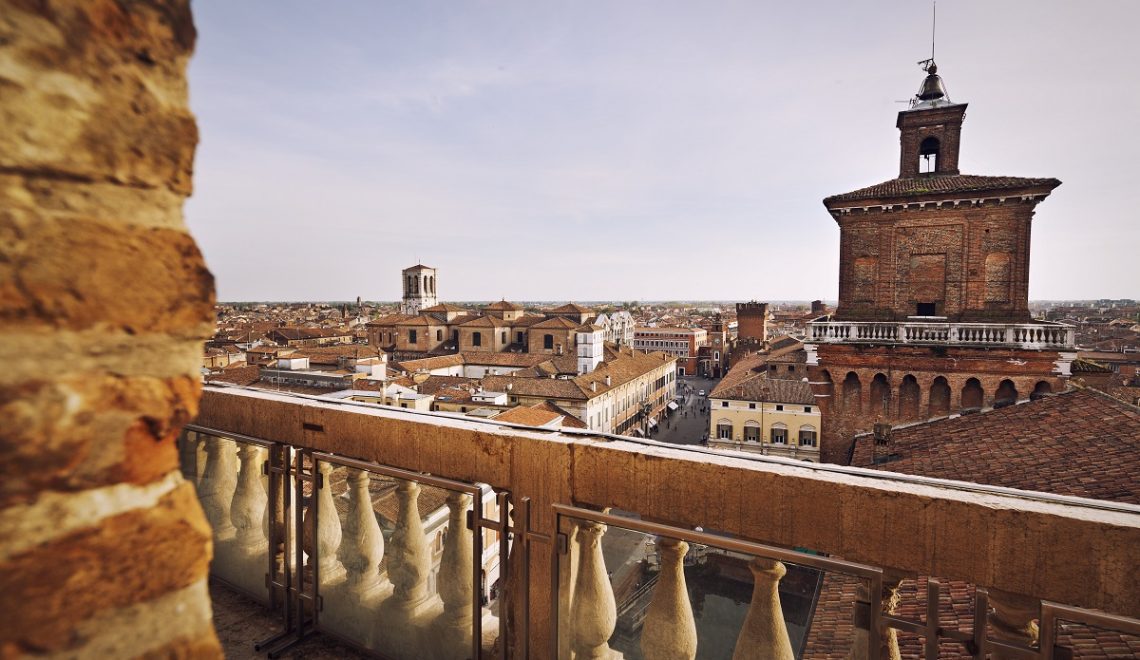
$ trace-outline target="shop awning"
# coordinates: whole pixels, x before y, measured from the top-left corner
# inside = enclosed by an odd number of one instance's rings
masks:
[[[657,421],[654,419],[650,418],[648,424],[649,427],[651,428],[657,425]]]
[[[669,410],[674,411],[678,409],[679,407],[677,403],[675,402],[669,402],[667,406]]]

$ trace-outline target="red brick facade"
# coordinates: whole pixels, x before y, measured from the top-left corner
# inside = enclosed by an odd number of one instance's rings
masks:
[[[903,320],[911,316],[940,316],[952,321],[1028,322],[1028,290],[1030,227],[1036,200],[1048,192],[1038,188],[1033,199],[1025,201],[1015,196],[978,201],[938,200],[921,206],[848,212],[837,218],[841,234],[841,258],[837,320]],[[929,314],[919,308],[922,303],[933,305]]]
[[[961,175],[958,169],[961,128],[967,105],[950,102],[932,68],[919,103],[900,114],[900,178],[823,200],[839,227],[841,236],[838,308],[829,323],[856,322],[839,337],[824,335],[816,348],[811,380],[823,412],[821,459],[846,464],[854,436],[871,430],[876,423],[903,424],[1004,405],[1066,388],[1059,350],[1037,350],[1004,330],[1010,324],[1029,324],[1028,285],[1031,222],[1036,205],[1061,183],[1057,180]],[[949,324],[987,323],[999,329],[982,342],[967,346],[969,327],[959,325],[951,335]],[[889,324],[860,336],[859,322]]]
[[[751,339],[762,343],[767,341],[768,333],[767,322],[769,314],[769,304],[754,301],[745,303],[737,303],[736,308],[737,312],[738,330],[737,337],[742,340]]]
[[[1058,352],[1043,351],[905,346],[866,346],[833,344],[818,346],[818,366],[813,368],[812,381],[822,410],[821,459],[826,462],[847,464],[854,436],[871,430],[876,422],[904,424],[996,407],[1066,389],[1065,380],[1054,373]]]

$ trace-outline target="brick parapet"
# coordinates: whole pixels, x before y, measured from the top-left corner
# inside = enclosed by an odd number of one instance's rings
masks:
[[[196,657],[221,656],[210,620],[205,580],[211,553],[210,532],[191,487],[178,475],[175,441],[182,425],[197,413],[201,340],[213,329],[213,280],[182,220],[182,203],[189,193],[197,130],[187,102],[186,67],[196,35],[187,1],[118,3],[111,0],[66,0],[49,4],[0,0],[0,58],[4,91],[0,99],[0,269],[0,459],[0,515],[7,537],[0,545],[0,609],[9,618],[0,629],[0,656],[14,657],[56,653],[69,656],[130,657],[172,649],[192,649]]]

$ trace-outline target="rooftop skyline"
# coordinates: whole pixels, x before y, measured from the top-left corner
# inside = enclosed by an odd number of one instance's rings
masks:
[[[893,178],[898,165],[896,115],[924,78],[915,62],[930,55],[930,5],[898,1],[855,6],[834,2],[778,7],[631,3],[619,6],[391,4],[339,6],[334,13],[306,3],[206,3],[195,6],[200,41],[190,67],[191,101],[202,132],[187,220],[216,276],[220,300],[399,299],[400,269],[421,261],[439,269],[440,300],[582,300],[835,299],[839,232],[821,198]],[[1119,48],[1140,11],[1136,3],[961,2],[939,7],[937,60],[952,100],[970,104],[963,132],[961,170],[973,174],[1058,177],[1065,183],[1039,207],[1033,233],[1031,299],[1136,298],[1140,269],[1131,257],[1140,232],[1126,217],[1140,138],[1119,128],[1140,113],[1140,86]]]

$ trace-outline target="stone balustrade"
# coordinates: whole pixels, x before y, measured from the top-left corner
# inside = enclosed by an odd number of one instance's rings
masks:
[[[397,480],[387,491],[396,501],[398,512],[389,540],[386,544],[371,491],[373,476],[369,471],[318,460],[314,472],[317,488],[302,506],[304,566],[299,577],[309,583],[316,574],[322,601],[321,626],[363,647],[396,659],[471,657],[475,614],[473,573],[474,539],[466,517],[473,507],[470,493],[448,492],[444,525],[427,533],[419,502],[424,487],[411,480]],[[270,566],[268,552],[269,501],[262,474],[267,452],[261,447],[221,436],[189,432],[183,439],[183,456],[205,454],[201,477],[193,477],[197,467],[184,465],[184,472],[197,483],[200,498],[214,531],[215,553],[211,574],[264,602],[268,602],[267,572]],[[292,566],[293,543],[285,542],[277,549],[274,567]],[[435,534],[444,534],[443,552],[435,558],[428,539]],[[496,617],[480,611],[482,629],[495,631]],[[435,571],[437,590],[430,589],[429,578]],[[343,476],[344,493],[335,492]]]
[[[1061,324],[1045,322],[1022,324],[930,322],[926,321],[872,322],[834,321],[824,318],[808,323],[808,343],[858,343],[997,347],[1042,350],[1075,350],[1075,328]]]
[[[395,504],[394,520],[378,521],[373,501],[378,474],[358,469],[362,461],[469,483],[485,483],[511,493],[511,502],[528,501],[525,520],[514,519],[505,584],[498,612],[515,626],[506,636],[512,653],[524,639],[531,657],[618,658],[635,650],[652,658],[696,658],[701,615],[690,601],[684,562],[698,524],[775,548],[801,546],[863,566],[880,566],[881,616],[891,615],[899,601],[898,576],[936,575],[973,584],[994,593],[991,623],[994,637],[1028,648],[1035,604],[1048,600],[1136,617],[1140,591],[1131,570],[1131,549],[1140,543],[1140,509],[1107,503],[1092,507],[1075,499],[945,488],[941,482],[824,465],[790,464],[779,459],[692,454],[681,449],[643,446],[598,434],[540,433],[430,415],[301,399],[274,392],[206,388],[200,426],[275,441],[293,448],[354,457],[356,465],[316,461],[323,488],[300,499],[300,506],[318,506],[315,537],[304,545],[320,572],[321,627],[392,657],[467,657],[478,630],[497,631],[498,620],[474,602],[482,587],[473,578],[473,566],[483,549],[468,522],[473,502],[464,492],[433,498],[438,514],[420,514],[431,485],[382,477]],[[249,523],[259,509],[246,498],[265,497],[252,477],[261,454],[223,437],[205,436],[185,456],[203,456],[197,485],[220,548],[249,546],[259,530]],[[640,622],[630,633],[624,618],[630,610],[614,596],[617,585],[603,549],[623,521],[581,519],[555,527],[548,513],[569,502],[598,512],[612,508],[638,512],[644,520],[668,520],[649,545],[657,559],[655,579],[636,590],[646,598]],[[735,580],[751,580],[752,595],[734,638],[723,639],[737,658],[792,658],[794,651],[779,590],[790,562],[811,564],[807,555],[783,553],[740,560]],[[851,634],[851,657],[895,657],[898,645],[892,628],[878,619],[876,654],[871,654],[867,620]],[[869,600],[873,592],[865,588],[851,600]],[[907,529],[907,543],[897,543],[898,529]],[[446,527],[442,542],[429,531]],[[528,551],[518,541],[531,534]]]

